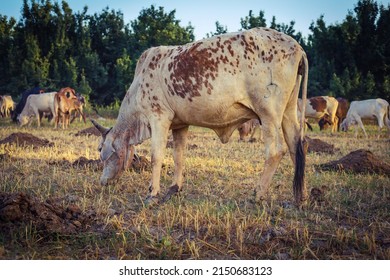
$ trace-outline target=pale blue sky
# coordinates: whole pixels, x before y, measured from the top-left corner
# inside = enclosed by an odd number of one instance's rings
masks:
[[[176,9],[176,19],[180,20],[182,26],[187,26],[190,21],[195,28],[195,35],[197,40],[207,36],[206,34],[215,31],[215,22],[219,21],[222,25],[227,27],[229,32],[237,31],[241,28],[240,19],[248,15],[250,10],[253,10],[254,15],[258,15],[259,11],[264,10],[268,26],[273,16],[275,16],[278,23],[288,23],[293,19],[295,22],[295,29],[302,32],[306,37],[309,32],[310,23],[317,20],[322,14],[327,25],[342,22],[349,11],[353,11],[358,0],[243,0],[239,1],[223,0],[198,0],[196,1],[176,0],[66,0],[74,12],[79,11],[86,5],[88,6],[88,13],[91,14],[102,11],[107,6],[111,9],[119,10],[123,12],[126,24],[137,18],[140,11],[144,8],[149,8],[152,4],[156,6],[163,6],[166,13]],[[23,1],[19,0],[3,1],[0,2],[0,14],[14,17],[19,20]],[[379,4],[389,5],[390,0],[377,0]]]

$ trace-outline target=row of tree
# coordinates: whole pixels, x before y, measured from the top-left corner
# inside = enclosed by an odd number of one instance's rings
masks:
[[[175,10],[166,13],[163,7],[152,6],[142,10],[136,19],[125,25],[122,12],[106,8],[101,13],[89,14],[87,6],[82,10],[74,13],[66,1],[60,3],[47,0],[24,0],[19,21],[0,14],[0,94],[8,93],[17,98],[23,90],[39,85],[50,90],[70,86],[87,96],[95,104],[106,105],[122,99],[133,78],[136,61],[143,51],[151,46],[185,44],[194,40],[194,29],[191,25],[181,26],[180,21],[175,18]],[[295,30],[293,20],[289,24],[277,23],[275,16],[268,26],[263,10],[256,15],[250,10],[248,16],[241,18],[242,30],[257,27],[271,27],[294,37],[304,48],[308,54],[310,67],[309,88],[309,96],[324,95],[342,96],[351,100],[379,97],[390,99],[390,7],[379,5],[374,0],[360,0],[342,23],[327,26],[322,16],[310,26],[311,32],[307,38],[303,38],[301,33]],[[227,28],[216,21],[216,32],[210,32],[206,36],[212,36],[228,32]]]

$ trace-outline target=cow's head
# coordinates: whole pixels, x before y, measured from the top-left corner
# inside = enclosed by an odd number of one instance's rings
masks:
[[[246,122],[242,124],[237,128],[239,133],[239,137],[240,141],[244,141],[245,139],[249,134],[251,129],[250,130],[250,126],[249,122]]]
[[[319,121],[318,123],[320,128],[320,130],[324,130],[325,129],[329,126],[333,125],[333,123],[330,116],[327,114],[325,114]]]
[[[17,117],[17,120],[19,124],[21,127],[29,123],[30,119],[30,116],[21,114],[20,113]]]
[[[129,161],[131,161],[134,155],[134,147],[128,145],[128,141],[125,133],[115,133],[111,128],[107,128],[102,126],[95,121],[91,120],[94,126],[98,129],[102,136],[101,140],[99,144],[98,149],[100,153],[100,158],[104,164],[103,173],[100,178],[100,182],[103,187],[118,177],[128,165]]]
[[[347,132],[350,126],[356,123],[357,122],[348,118],[347,118],[343,120],[340,126],[341,130],[345,132]]]

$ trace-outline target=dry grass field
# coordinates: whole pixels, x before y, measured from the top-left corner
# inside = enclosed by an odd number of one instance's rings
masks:
[[[390,259],[390,174],[357,174],[347,171],[326,171],[318,169],[318,165],[339,159],[353,151],[361,149],[370,150],[382,166],[390,164],[390,143],[384,130],[377,139],[377,126],[368,126],[369,139],[353,137],[353,132],[332,134],[328,131],[309,132],[308,136],[334,145],[334,153],[308,153],[306,179],[310,197],[307,204],[300,210],[294,204],[292,189],[293,167],[288,154],[284,157],[273,179],[269,198],[260,205],[253,203],[253,192],[264,163],[263,144],[259,141],[251,143],[238,142],[238,132],[234,133],[228,144],[222,144],[212,130],[191,127],[186,155],[185,180],[182,193],[167,203],[148,208],[143,207],[143,200],[146,196],[151,175],[150,166],[139,166],[124,173],[116,184],[103,188],[98,183],[102,171],[97,150],[99,136],[75,136],[79,132],[92,124],[73,123],[68,130],[55,130],[45,122],[41,128],[31,127],[21,128],[7,120],[0,119],[0,141],[15,133],[28,133],[53,144],[40,147],[24,146],[16,141],[0,145],[0,259]],[[172,150],[168,145],[161,180],[163,193],[170,186],[173,169]],[[151,142],[147,141],[137,147],[137,152],[150,161],[149,146]],[[107,126],[115,124],[113,119],[101,123]]]

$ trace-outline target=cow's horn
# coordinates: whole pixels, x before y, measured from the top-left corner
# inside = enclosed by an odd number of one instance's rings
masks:
[[[104,127],[95,121],[96,120],[91,119],[92,124],[96,127],[103,136],[107,134],[108,133],[110,129],[105,127]]]

